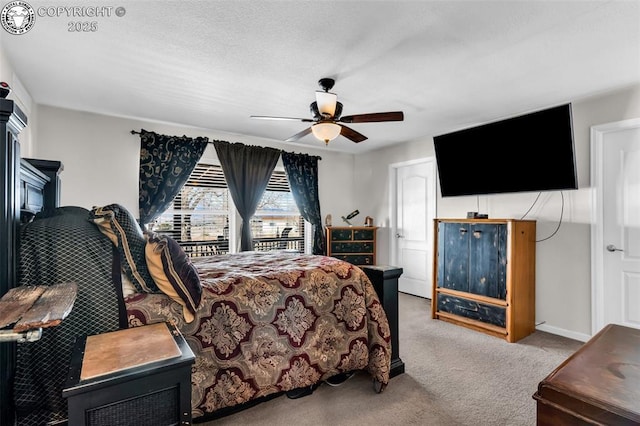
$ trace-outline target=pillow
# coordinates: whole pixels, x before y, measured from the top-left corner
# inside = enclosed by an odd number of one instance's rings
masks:
[[[117,248],[121,258],[122,268],[124,272],[139,293],[157,293],[159,290],[148,270],[145,257],[145,250],[146,240],[138,223],[128,210],[119,204],[111,204],[103,207],[94,207],[89,214],[90,220],[97,225],[101,232],[108,237]]]
[[[202,296],[202,288],[197,270],[179,244],[170,237],[151,232],[144,231],[147,242],[145,251],[147,264],[151,275],[162,292],[183,306],[183,313],[185,321],[189,323],[193,321]]]

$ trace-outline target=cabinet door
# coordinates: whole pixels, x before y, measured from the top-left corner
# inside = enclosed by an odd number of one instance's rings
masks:
[[[505,224],[490,224],[472,223],[469,230],[469,292],[480,295],[502,299],[506,299],[506,240],[507,228]]]
[[[469,288],[469,224],[465,223],[454,223],[440,222],[438,225],[438,266],[437,279],[439,287],[468,292]]]

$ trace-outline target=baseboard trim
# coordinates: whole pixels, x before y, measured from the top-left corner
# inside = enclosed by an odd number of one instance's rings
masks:
[[[542,331],[561,336],[580,341],[585,342],[589,340],[593,336],[586,334],[572,331],[544,324],[539,324],[541,325],[536,326],[536,330]]]

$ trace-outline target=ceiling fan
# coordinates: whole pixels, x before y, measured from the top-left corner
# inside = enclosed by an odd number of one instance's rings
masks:
[[[311,118],[278,117],[270,116],[260,116],[252,115],[250,118],[276,120],[292,120],[313,123],[310,127],[286,139],[287,142],[295,141],[311,133],[317,138],[327,143],[340,135],[356,143],[364,141],[367,137],[341,123],[361,123],[374,122],[403,121],[404,116],[402,111],[371,113],[341,116],[343,104],[337,101],[337,95],[328,91],[335,85],[335,80],[331,78],[322,78],[318,82],[323,91],[316,91],[316,100],[310,104]]]

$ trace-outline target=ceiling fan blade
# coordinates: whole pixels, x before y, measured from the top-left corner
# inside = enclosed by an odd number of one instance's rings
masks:
[[[356,143],[362,142],[363,141],[367,139],[367,137],[356,131],[346,126],[340,124],[341,128],[341,135],[351,140]]]
[[[309,127],[301,131],[285,140],[287,142],[292,142],[298,140],[312,132],[311,127]]]
[[[394,121],[403,121],[404,115],[402,111],[395,111],[393,112],[372,113],[344,116],[339,119],[340,122],[351,123],[381,122]]]
[[[306,118],[286,117],[263,116],[259,116],[253,115],[249,117],[255,119],[276,120],[283,120],[307,122],[314,122],[314,120]]]

